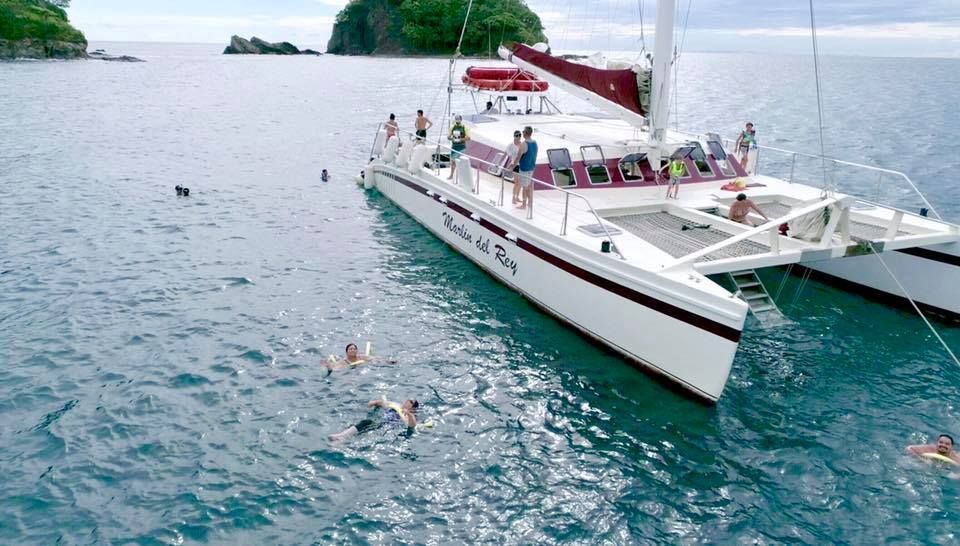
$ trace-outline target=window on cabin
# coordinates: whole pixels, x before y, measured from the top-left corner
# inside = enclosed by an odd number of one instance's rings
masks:
[[[625,182],[635,182],[644,180],[644,177],[642,165],[647,162],[647,153],[633,153],[625,156],[618,162],[618,167]]]
[[[690,155],[690,157],[694,162],[701,176],[713,177],[715,173],[707,160],[706,154],[700,142],[693,142],[691,144],[694,148]]]
[[[567,187],[576,186],[576,179],[569,150],[565,148],[559,149],[550,149],[546,151],[554,185],[560,187]]]
[[[590,183],[596,185],[610,183],[611,179],[609,172],[606,165],[606,161],[600,146],[594,145],[581,147],[581,154]]]

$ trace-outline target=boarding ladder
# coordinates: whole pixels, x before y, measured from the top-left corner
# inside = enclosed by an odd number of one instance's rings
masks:
[[[773,299],[769,294],[756,272],[752,270],[731,271],[730,276],[737,288],[736,295],[745,301],[748,305],[750,313],[765,327],[779,326],[787,321]]]

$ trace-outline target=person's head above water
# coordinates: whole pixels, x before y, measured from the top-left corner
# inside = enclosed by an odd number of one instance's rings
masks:
[[[345,347],[345,352],[348,358],[353,359],[357,357],[358,348],[356,344],[350,343]]]
[[[408,399],[403,403],[402,408],[410,412],[413,412],[419,408],[419,402],[415,399]]]
[[[948,456],[952,451],[954,442],[952,437],[946,434],[942,434],[938,436],[936,447],[937,447],[937,452],[941,455]]]

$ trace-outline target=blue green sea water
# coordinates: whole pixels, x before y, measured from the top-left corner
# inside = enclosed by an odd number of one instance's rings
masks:
[[[452,251],[384,198],[358,189],[351,179],[367,157],[373,130],[392,110],[409,129],[417,107],[442,115],[445,59],[223,57],[215,45],[107,44],[107,50],[142,56],[147,63],[0,62],[0,544],[348,544],[957,543],[960,481],[903,454],[903,448],[946,431],[960,437],[960,374],[917,317],[812,281],[800,293],[795,277],[784,289],[788,328],[746,330],[724,397],[708,407],[673,392],[546,316]],[[955,190],[958,161],[949,150],[960,135],[955,100],[960,62],[953,60],[825,57],[823,81],[829,154],[908,172],[945,217],[960,220]],[[678,125],[732,136],[746,118],[755,122],[764,144],[803,149],[817,147],[815,94],[810,57],[684,53],[680,68]],[[408,436],[386,428],[333,447],[325,436],[368,415],[365,402],[379,397],[419,399],[434,427]],[[353,340],[399,362],[325,376],[320,363]],[[948,344],[960,348],[960,329],[937,323]],[[175,197],[177,183],[192,188],[189,199]],[[458,97],[455,108],[468,110],[469,98]]]

